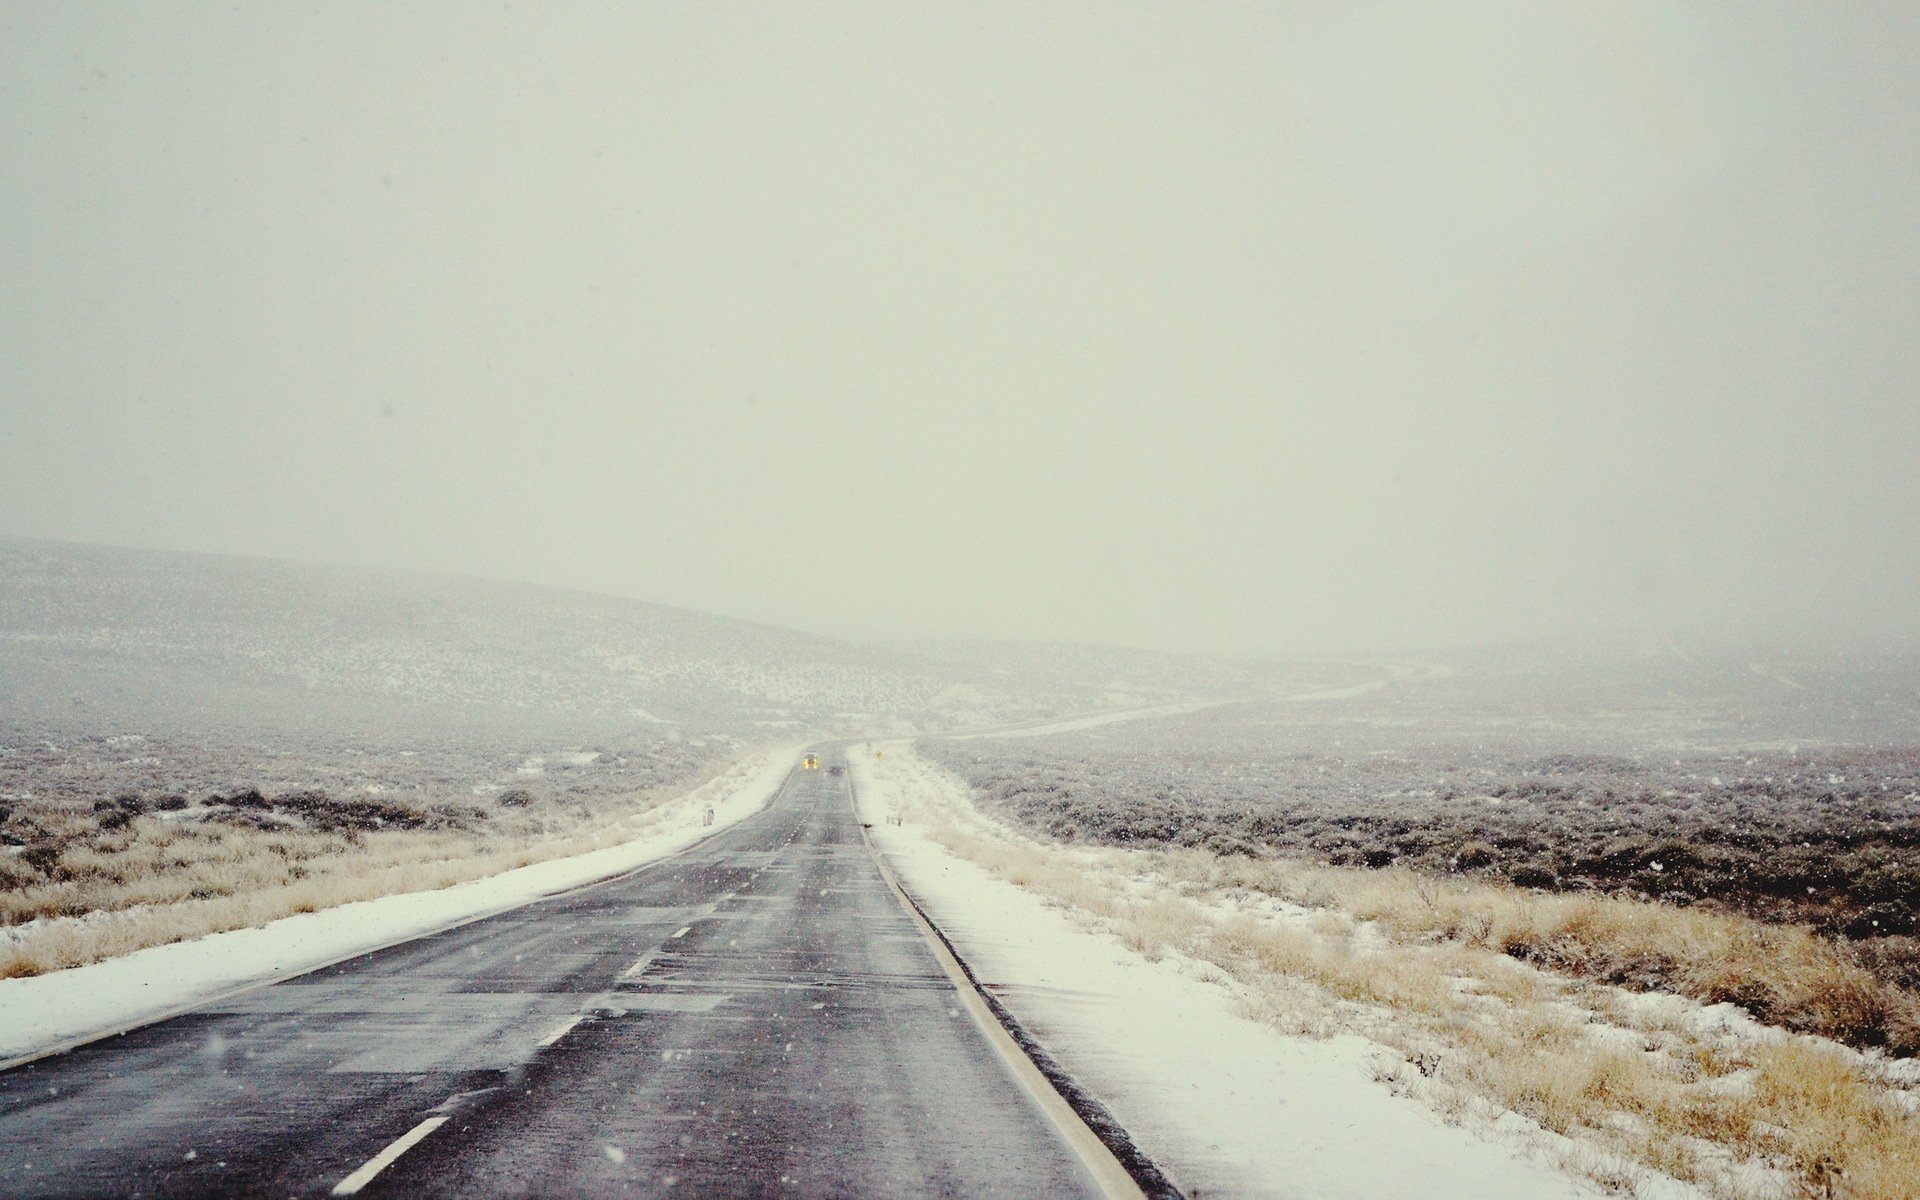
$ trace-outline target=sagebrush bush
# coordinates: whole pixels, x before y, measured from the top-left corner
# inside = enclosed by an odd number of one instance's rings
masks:
[[[571,780],[566,806],[537,803],[527,788],[505,788],[503,805],[473,800],[491,790],[468,781],[435,789],[387,790],[354,756],[356,790],[344,792],[303,782],[277,788],[253,784],[191,787],[199,802],[187,800],[178,774],[151,770],[148,789],[74,794],[73,777],[99,779],[126,772],[58,770],[69,762],[50,757],[41,776],[22,772],[21,756],[0,758],[0,776],[53,794],[8,800],[0,830],[13,850],[0,850],[0,927],[16,927],[0,944],[0,975],[24,974],[91,961],[129,949],[400,890],[435,887],[632,836],[631,820],[664,797],[719,766],[676,747],[660,764],[635,764],[618,755]],[[338,778],[340,760],[320,760],[315,775]],[[397,765],[415,769],[410,755]]]
[[[1030,841],[982,819],[960,800],[941,806],[901,801],[898,792],[887,801],[953,852],[1083,914],[1149,958],[1177,952],[1231,975],[1245,1012],[1292,1034],[1362,1033],[1403,1057],[1375,1078],[1429,1101],[1451,1123],[1488,1101],[1568,1138],[1557,1153],[1608,1191],[1637,1193],[1636,1164],[1664,1172],[1725,1200],[1772,1200],[1785,1195],[1911,1200],[1920,1170],[1920,1119],[1874,1057],[1769,1030],[1735,1036],[1703,1031],[1680,1005],[1639,1006],[1628,994],[1558,975],[1654,973],[1685,988],[1763,985],[1778,1011],[1821,1013],[1816,1023],[1841,1026],[1885,1022],[1885,988],[1806,930],[1619,897],[1559,895],[1517,889],[1471,876],[1350,868],[1159,847],[1089,848]],[[1526,961],[1537,954],[1557,970],[1542,972]]]
[[[1907,959],[1874,943],[1913,935],[1920,896],[1920,750],[1828,750],[1802,755],[1709,755],[1653,760],[1583,753],[1482,752],[1470,774],[1455,763],[1400,754],[1354,760],[1321,753],[1266,753],[1236,742],[1223,749],[1199,740],[1166,753],[1109,741],[1057,736],[1017,740],[923,741],[921,752],[965,778],[990,808],[1054,840],[1122,846],[1198,847],[1239,856],[1303,856],[1326,864],[1480,878],[1548,892],[1609,895],[1735,913],[1783,925],[1804,925],[1836,943],[1854,963],[1895,987],[1912,987]],[[1614,970],[1657,987],[1663,966],[1619,963]]]

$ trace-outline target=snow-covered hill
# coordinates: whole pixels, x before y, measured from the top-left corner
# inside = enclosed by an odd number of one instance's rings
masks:
[[[545,733],[569,742],[615,737],[714,736],[749,742],[786,732],[911,732],[1230,693],[1246,681],[1241,669],[1202,660],[1119,650],[1004,646],[938,653],[907,647],[871,647],[633,600],[521,584],[266,560],[0,539],[0,719],[91,732],[323,734],[358,740],[406,730]]]

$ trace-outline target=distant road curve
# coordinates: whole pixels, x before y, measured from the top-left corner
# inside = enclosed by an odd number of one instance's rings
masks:
[[[1389,677],[1353,685],[1317,688],[1275,697],[1217,699],[1124,709],[1073,718],[968,731],[954,734],[930,734],[926,736],[946,741],[961,741],[992,737],[999,738],[1028,737],[1077,731],[1116,723],[1185,715],[1231,704],[1259,701],[1282,703],[1353,698],[1384,688],[1394,682],[1417,678],[1441,678],[1453,673],[1453,668],[1440,664],[1418,664],[1377,662],[1357,662],[1352,664],[1386,671]]]
[[[1237,702],[1233,700],[1209,700],[1120,710],[1067,719],[970,731],[956,734],[930,734],[925,736],[952,741],[959,741],[990,737],[1025,737],[1076,731],[1114,723],[1182,715]]]

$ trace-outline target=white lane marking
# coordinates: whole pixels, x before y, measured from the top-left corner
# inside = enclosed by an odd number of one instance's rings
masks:
[[[659,955],[658,949],[648,952],[635,961],[619,978],[617,982],[623,983],[641,977]]]
[[[587,1017],[585,1013],[576,1013],[564,1020],[538,1041],[537,1046],[544,1047],[552,1045],[563,1037]]]
[[[682,938],[691,931],[691,925],[680,929],[671,936],[674,940]]]
[[[450,1118],[444,1115],[429,1118],[421,1122],[358,1169],[334,1186],[332,1194],[338,1196],[353,1195],[360,1191],[382,1171]]]

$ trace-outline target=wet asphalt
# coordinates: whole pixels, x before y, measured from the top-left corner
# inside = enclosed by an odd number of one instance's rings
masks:
[[[683,855],[643,871],[351,960],[0,1075],[0,1197],[136,1196],[1096,1196],[1082,1163],[996,1057],[866,848],[843,774],[796,769],[771,807]]]

